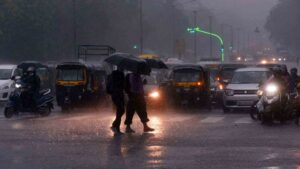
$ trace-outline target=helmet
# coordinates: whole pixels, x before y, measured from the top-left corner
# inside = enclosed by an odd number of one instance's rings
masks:
[[[298,72],[297,68],[292,68],[290,71],[291,74],[297,74],[297,70]]]
[[[36,72],[36,71],[35,67],[31,67],[33,66],[29,67],[28,67],[26,71],[27,71],[28,74],[33,74],[31,73],[35,74]]]

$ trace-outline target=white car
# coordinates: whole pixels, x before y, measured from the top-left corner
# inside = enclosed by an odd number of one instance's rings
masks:
[[[18,75],[17,66],[15,65],[0,65],[0,102],[4,102],[7,101],[10,95],[15,88],[14,85],[14,81],[10,79],[15,75]]]
[[[266,68],[259,68],[255,67],[251,68],[252,67],[248,68],[242,68],[238,69],[235,71],[232,79],[226,87],[223,94],[223,112],[227,112],[233,109],[237,109],[242,108],[248,109],[252,107],[254,103],[258,101],[257,91],[259,90],[259,84],[266,80],[270,77],[272,73],[270,69]]]

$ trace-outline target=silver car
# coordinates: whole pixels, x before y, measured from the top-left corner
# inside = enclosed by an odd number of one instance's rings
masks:
[[[272,74],[270,69],[264,68],[251,67],[249,68],[242,68],[238,69],[235,71],[232,79],[226,87],[223,94],[223,112],[227,112],[233,109],[243,108],[248,109],[252,107],[254,103],[258,101],[258,99],[257,92],[259,88],[259,84],[268,79],[271,75]]]

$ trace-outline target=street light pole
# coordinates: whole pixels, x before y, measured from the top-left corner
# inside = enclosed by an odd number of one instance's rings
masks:
[[[140,2],[139,12],[139,16],[140,18],[139,17],[140,23],[140,54],[143,54],[144,46],[143,31],[143,0],[138,1]]]
[[[242,29],[238,28],[237,31],[237,54],[240,55],[240,30]]]
[[[198,34],[194,33],[194,57],[196,61],[197,59],[197,35]],[[193,11],[194,17],[194,27],[198,26],[197,25],[197,11]]]
[[[214,57],[213,56],[213,43],[211,35],[210,37],[210,58]],[[212,32],[212,16],[209,16],[209,32]]]
[[[76,56],[77,52],[77,24],[76,17],[77,19],[76,12],[76,0],[72,0],[73,6],[73,44],[74,50],[73,48],[74,52],[74,57],[77,58]]]

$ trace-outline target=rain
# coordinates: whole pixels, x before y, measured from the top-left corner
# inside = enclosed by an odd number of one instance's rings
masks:
[[[300,0],[63,0],[0,0],[0,169],[177,169],[219,168],[238,169],[300,169],[300,136],[299,132],[300,120],[300,78],[298,71],[300,67],[300,21]]]

